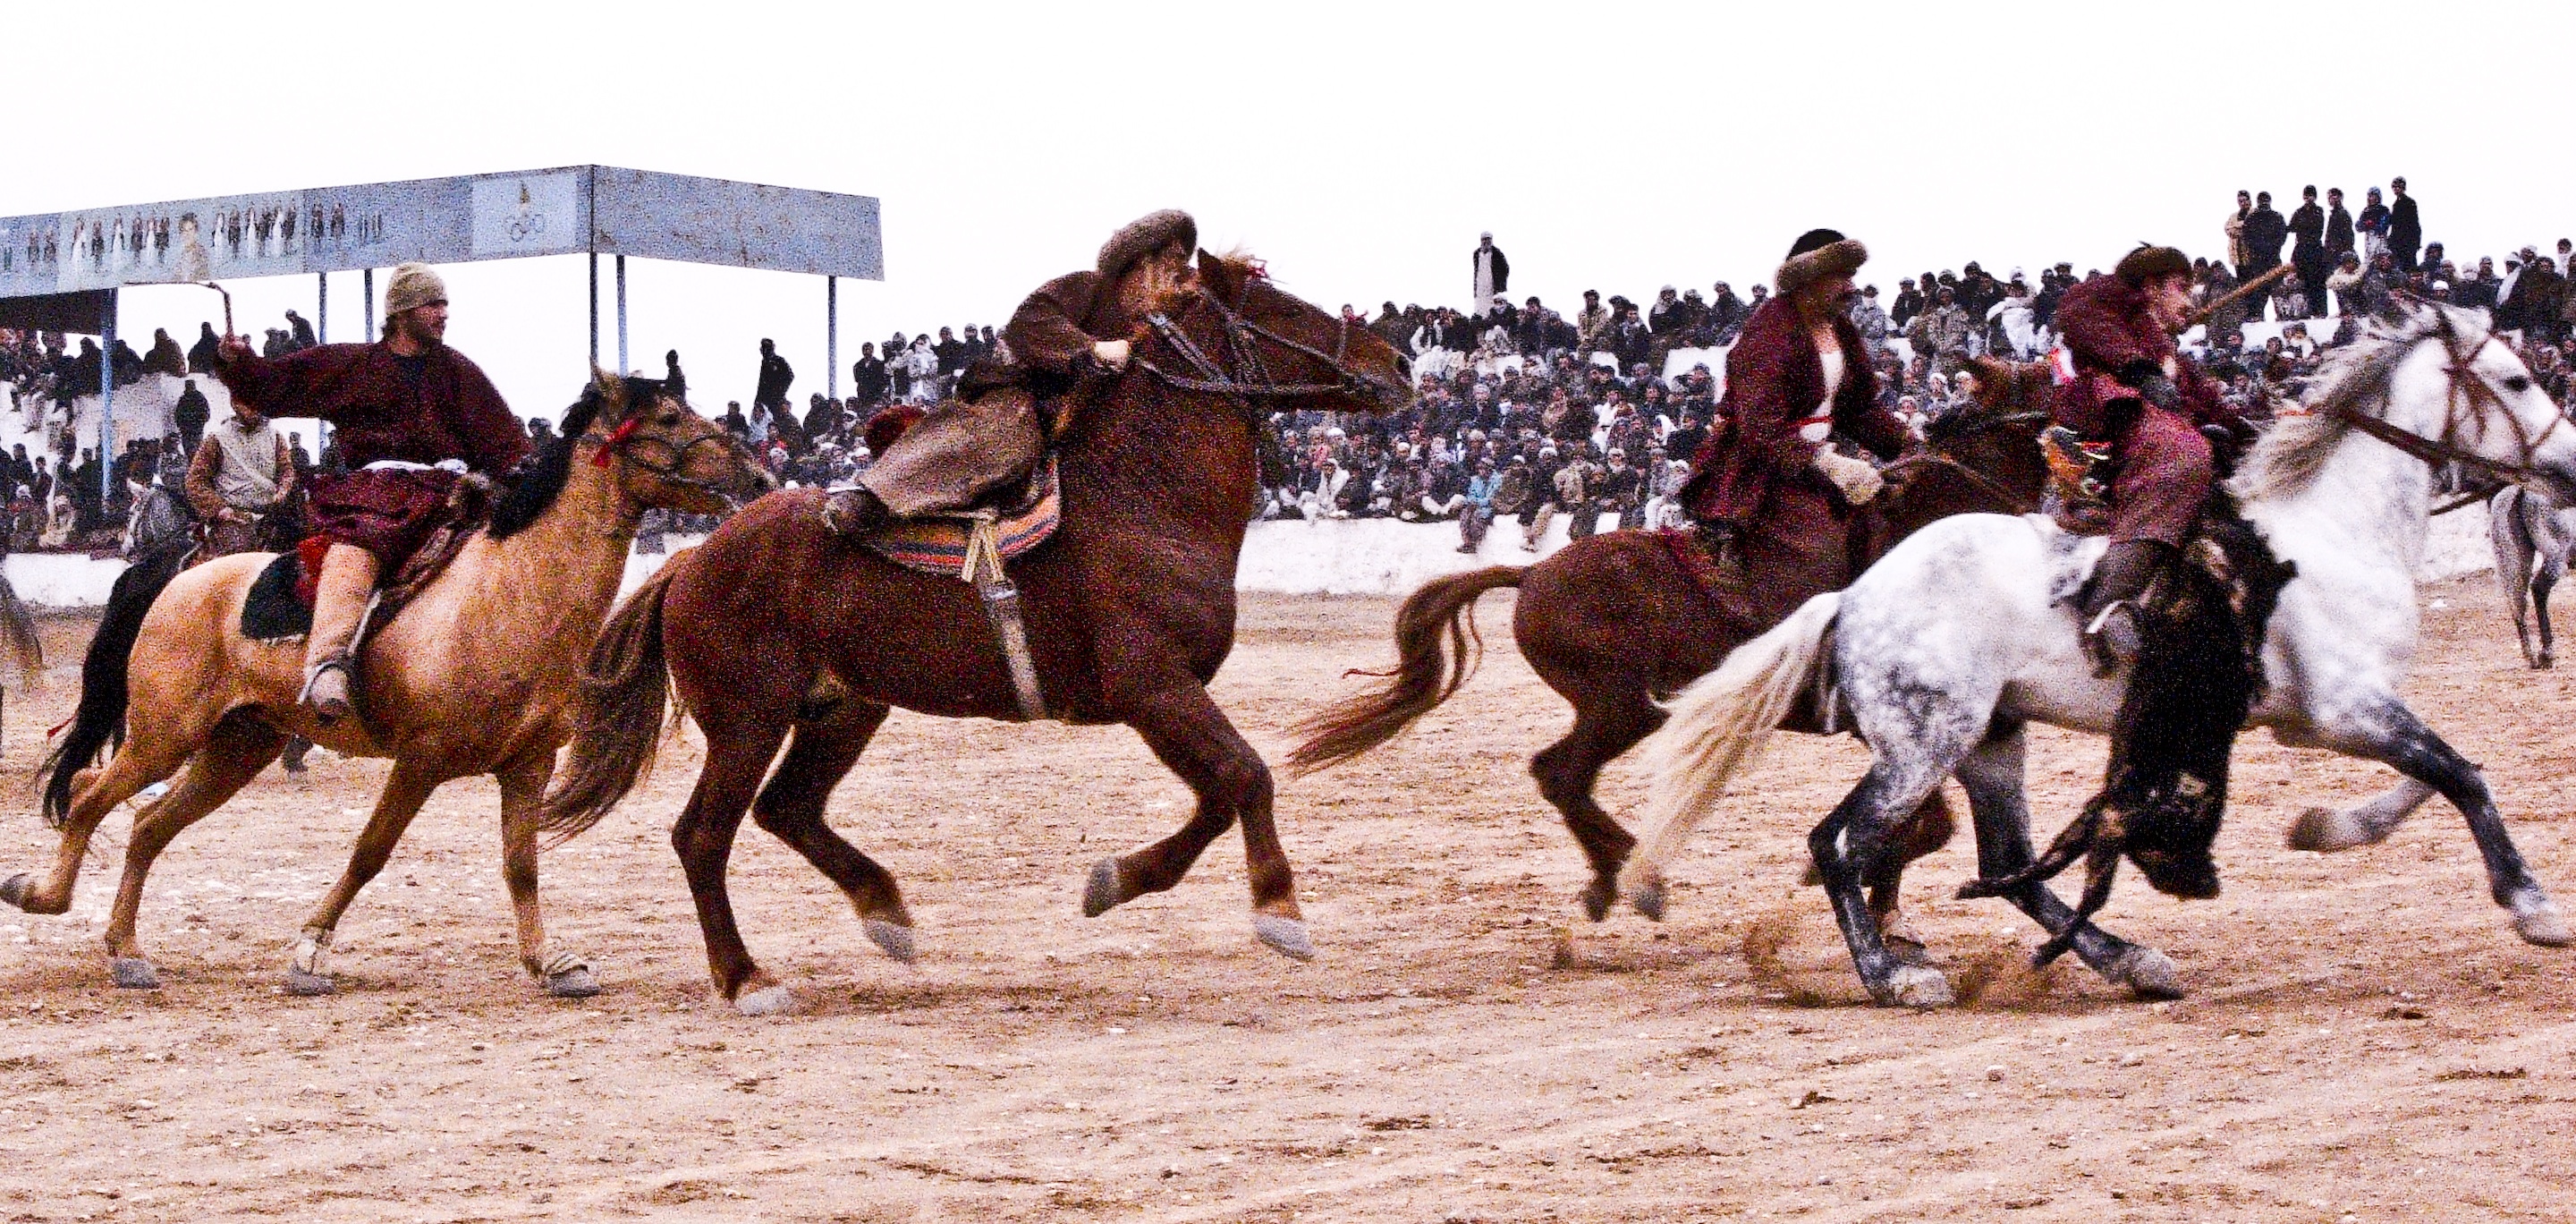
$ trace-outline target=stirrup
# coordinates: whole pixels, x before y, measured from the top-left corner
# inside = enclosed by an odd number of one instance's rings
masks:
[[[305,683],[297,698],[297,704],[310,707],[320,721],[326,724],[355,713],[355,683],[354,670],[347,655],[342,655],[321,661],[308,669]],[[335,671],[339,673],[342,692],[336,696],[328,696],[317,702],[314,694],[324,675]]]

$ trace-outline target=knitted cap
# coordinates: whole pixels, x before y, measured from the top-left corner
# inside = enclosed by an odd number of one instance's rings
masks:
[[[418,307],[447,302],[447,293],[443,280],[429,265],[417,262],[400,264],[392,270],[384,298],[384,311],[387,318]]]

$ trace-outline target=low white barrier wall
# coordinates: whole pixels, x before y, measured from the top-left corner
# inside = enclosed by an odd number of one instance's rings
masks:
[[[1237,579],[1238,590],[1288,594],[1405,595],[1430,579],[1495,564],[1525,565],[1555,552],[1567,543],[1568,520],[1558,515],[1537,552],[1523,551],[1521,526],[1510,518],[1495,523],[1477,554],[1456,552],[1462,538],[1455,523],[1416,524],[1386,519],[1263,522],[1250,525]],[[5,573],[22,600],[39,606],[86,607],[103,605],[124,562],[112,559],[94,560],[80,555],[23,554],[6,557]],[[2433,581],[2493,568],[2484,506],[2474,506],[2434,519],[2420,579]],[[665,553],[629,557],[623,589],[630,592],[673,554],[698,542],[696,537],[669,537]],[[1609,529],[1616,519],[1604,515],[1602,528]]]

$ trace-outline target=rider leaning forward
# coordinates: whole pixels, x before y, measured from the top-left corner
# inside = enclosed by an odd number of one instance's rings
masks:
[[[1198,242],[1194,220],[1184,212],[1165,209],[1119,229],[1100,250],[1095,269],[1063,275],[1042,285],[1017,308],[993,353],[969,368],[960,381],[957,400],[941,405],[905,430],[858,479],[858,487],[833,493],[822,510],[825,524],[844,535],[867,535],[895,519],[966,508],[986,493],[1028,479],[1042,455],[1045,438],[1061,430],[1067,403],[1094,392],[1123,372],[1130,359],[1130,336],[1149,313],[1196,282],[1190,260]]]
[[[1839,435],[1883,460],[1896,457],[1908,436],[1902,423],[1876,403],[1876,373],[1845,307],[1853,292],[1853,275],[1868,258],[1864,245],[1829,228],[1801,235],[1776,273],[1777,293],[1755,309],[1726,358],[1726,390],[1719,410],[1727,424],[1706,439],[1691,462],[1695,474],[1681,496],[1708,533],[1764,580],[1745,589],[1761,606],[1750,611],[1772,623],[1815,594],[1843,588],[1854,576],[1851,522],[1853,507],[1874,497],[1882,483],[1871,462],[1835,451],[1828,440]]]
[[[463,471],[498,477],[523,458],[529,446],[527,435],[480,367],[443,342],[449,314],[445,285],[429,266],[410,262],[394,269],[385,294],[386,332],[379,343],[314,346],[281,358],[261,358],[241,338],[227,337],[218,353],[218,374],[233,394],[285,416],[315,417],[333,423],[341,470],[315,476],[308,498],[313,538],[329,543],[315,588],[313,623],[308,641],[304,700],[325,722],[348,715],[354,709],[352,646],[377,580],[395,572],[443,521],[449,496]]]
[[[2064,292],[2054,322],[2073,361],[2076,377],[2058,388],[2051,408],[2055,420],[2087,441],[2108,444],[2114,472],[2108,491],[2110,544],[2080,602],[2088,645],[2123,659],[2135,659],[2139,636],[2131,605],[2193,529],[2214,482],[2213,449],[2204,426],[2235,440],[2251,436],[2252,428],[2224,404],[2219,386],[2177,349],[2174,339],[2189,323],[2191,267],[2184,253],[2169,247],[2142,246],[2122,258],[2111,275],[2094,275]]]

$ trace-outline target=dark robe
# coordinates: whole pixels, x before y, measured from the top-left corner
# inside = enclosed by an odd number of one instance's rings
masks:
[[[309,518],[316,534],[375,553],[384,576],[389,578],[439,523],[456,477],[444,471],[360,470],[385,459],[427,465],[455,458],[477,473],[497,477],[519,462],[530,448],[527,435],[489,380],[471,360],[445,344],[433,347],[408,364],[381,343],[318,345],[275,360],[246,356],[221,366],[219,375],[236,396],[253,402],[271,417],[315,417],[336,426],[333,446],[347,472],[314,478],[310,488]]]
[[[2054,419],[2085,438],[2112,442],[2111,520],[2107,533],[2115,541],[2147,539],[2178,546],[2195,523],[2214,479],[2211,448],[2197,428],[2211,423],[2242,431],[2246,425],[2224,404],[2219,386],[2177,349],[2170,334],[2150,316],[2144,292],[2111,275],[2095,275],[2067,291],[2058,311],[2058,332],[2074,360],[2077,378],[2057,388],[2051,405]],[[2181,404],[2179,413],[2146,404],[2116,375],[2140,361],[2162,368],[2170,360]]]
[[[1116,298],[1115,286],[1093,271],[1078,271],[1047,282],[1025,298],[1002,331],[998,350],[970,366],[960,381],[958,396],[969,399],[999,388],[1023,385],[1042,399],[1054,398],[1111,378],[1115,373],[1099,362],[1092,348],[1098,341],[1131,338],[1139,323]]]

